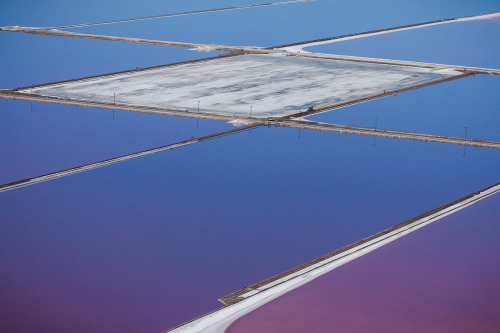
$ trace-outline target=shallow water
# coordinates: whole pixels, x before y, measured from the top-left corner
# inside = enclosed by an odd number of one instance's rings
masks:
[[[59,332],[159,332],[217,308],[218,298],[327,253],[432,209],[497,182],[500,163],[498,151],[468,148],[464,157],[462,147],[428,143],[379,139],[358,136],[302,131],[299,140],[297,129],[263,128],[244,133],[4,193],[0,200],[0,259],[4,266],[0,272],[2,328],[10,332],[42,331]],[[196,120],[164,117],[116,111],[113,121],[112,111],[33,103],[33,112],[28,102],[0,100],[0,165],[2,182],[8,182],[232,128],[232,125],[202,120],[196,129]],[[1,88],[10,88],[184,60],[206,55],[187,51],[108,44],[97,41],[79,41],[7,34],[1,34],[2,42],[9,43],[3,54]],[[498,80],[477,77],[356,106],[367,110],[360,121],[369,125],[379,116],[379,126],[384,127],[385,111],[397,116],[397,110],[426,110],[445,99],[466,106],[459,113],[463,119],[453,124],[460,136],[464,126],[479,118],[478,126],[495,130],[496,95],[475,86],[476,82],[496,88]],[[450,89],[471,83],[470,91],[476,91],[470,98],[456,99],[467,91]],[[452,121],[451,113],[446,113],[442,121]],[[240,39],[235,33],[229,38]]]

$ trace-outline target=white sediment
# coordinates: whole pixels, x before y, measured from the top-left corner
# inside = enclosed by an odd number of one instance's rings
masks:
[[[453,71],[439,71],[423,68],[403,66],[352,62],[339,60],[306,58],[277,55],[244,55],[172,66],[136,72],[126,73],[26,89],[20,92],[73,100],[90,101],[191,111],[198,112],[198,100],[201,113],[244,116],[263,117],[288,115],[307,110],[311,106],[316,108],[356,99],[370,95],[421,83],[457,74]]]
[[[391,33],[422,28],[438,25],[461,22],[475,20],[493,19],[500,18],[500,13],[492,13],[494,14],[489,14],[470,17],[464,17],[451,20],[447,20],[440,22],[435,22],[408,27],[404,27],[396,29],[388,29],[384,31],[380,31],[371,33],[361,34],[351,36],[347,36],[340,38],[329,40],[308,43],[306,44],[296,45],[283,48],[285,50],[291,52],[295,52],[302,53],[300,52],[309,53],[303,49],[305,48],[333,43],[362,38]]]
[[[224,332],[232,323],[246,314],[280,296],[307,283],[324,274],[348,262],[366,254],[399,238],[481,200],[500,191],[500,183],[471,196],[464,198],[451,205],[446,206],[406,225],[385,233],[382,233],[377,237],[331,257],[317,263],[273,281],[258,288],[241,295],[243,299],[237,303],[225,307],[167,332],[176,333],[193,332],[212,333]]]

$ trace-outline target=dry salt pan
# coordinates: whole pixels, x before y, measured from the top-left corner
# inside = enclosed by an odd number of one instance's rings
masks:
[[[242,55],[237,56],[184,64],[135,72],[118,74],[64,83],[49,85],[23,92],[73,100],[112,103],[198,112],[205,113],[240,116],[264,117],[276,117],[294,114],[312,107],[323,107],[387,91],[430,81],[458,74],[453,71],[442,72],[423,68],[323,59],[304,58],[279,55]]]

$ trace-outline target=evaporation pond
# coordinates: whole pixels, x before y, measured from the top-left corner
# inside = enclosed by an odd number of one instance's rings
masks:
[[[88,101],[132,106],[197,112],[199,102],[199,112],[237,116],[249,116],[251,110],[254,117],[282,116],[304,111],[311,106],[324,107],[393,89],[401,88],[458,74],[452,70],[441,70],[378,64],[278,55],[239,55],[163,66],[147,69],[110,74],[96,77],[51,84],[18,90],[21,92],[53,97],[67,100]]]

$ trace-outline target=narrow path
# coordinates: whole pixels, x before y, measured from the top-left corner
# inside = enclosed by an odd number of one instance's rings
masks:
[[[226,306],[184,324],[171,329],[165,332],[178,333],[188,332],[209,333],[224,332],[233,322],[250,312],[280,296],[309,282],[351,261],[414,231],[462,209],[496,193],[500,192],[500,183],[491,186],[469,195],[388,229],[377,234],[292,269],[222,298],[219,300]]]
[[[155,40],[139,38],[122,37],[80,33],[56,30],[49,30],[37,28],[16,26],[12,27],[0,27],[0,31],[16,32],[43,35],[102,40],[167,46],[188,48],[200,51],[223,51],[230,52],[234,54],[281,54],[291,56],[349,61],[414,67],[440,69],[450,69],[477,74],[481,74],[500,75],[500,70],[494,69],[450,65],[418,62],[397,60],[360,57],[314,53],[310,53],[292,52],[285,49],[273,48],[267,48],[251,46],[231,46],[212,44],[205,44]]]
[[[500,142],[494,141],[483,140],[435,135],[380,129],[341,125],[304,121],[287,120],[274,122],[273,125],[279,127],[288,127],[321,131],[352,134],[373,136],[420,141],[442,143],[476,147],[500,149]]]
[[[76,28],[109,24],[130,22],[163,18],[182,16],[209,13],[226,11],[247,9],[261,7],[265,7],[270,6],[291,4],[305,2],[316,1],[314,0],[294,0],[290,1],[287,1],[270,3],[228,7],[222,8],[202,10],[177,13],[166,14],[143,17],[136,18],[122,19],[109,21],[105,21],[92,23],[78,24],[63,26],[47,28],[45,29],[63,29]]]
[[[89,164],[84,165],[56,172],[44,175],[26,179],[2,185],[0,185],[0,192],[4,192],[26,186],[32,185],[46,181],[51,180],[78,173],[95,169],[106,166],[157,153],[178,148],[197,143],[249,130],[261,126],[258,123],[241,127],[231,130],[217,133],[205,136],[184,141],[134,153]]]
[[[394,32],[414,29],[443,24],[455,22],[460,22],[481,19],[485,19],[493,15],[498,15],[500,12],[496,12],[492,13],[470,17],[466,16],[464,17],[443,19],[406,25],[388,28],[379,29],[363,32],[317,39],[275,46],[271,48],[279,48],[286,49],[290,51],[300,52],[304,48],[314,46],[355,39],[389,33]]]

